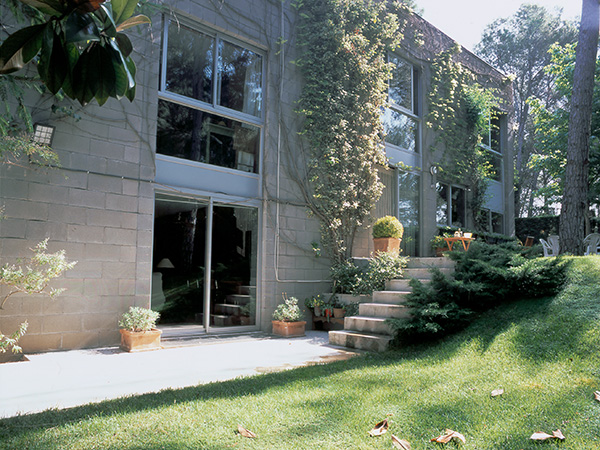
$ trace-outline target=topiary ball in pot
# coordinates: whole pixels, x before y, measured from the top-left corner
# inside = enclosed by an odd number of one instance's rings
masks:
[[[395,255],[399,255],[399,248],[404,229],[399,220],[393,216],[384,216],[374,223],[372,232],[374,240],[374,250],[375,254],[382,252],[390,253]]]

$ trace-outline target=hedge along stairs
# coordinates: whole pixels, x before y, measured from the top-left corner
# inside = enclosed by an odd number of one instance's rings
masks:
[[[439,258],[425,257],[423,258],[409,258],[407,267],[403,270],[403,279],[396,279],[386,282],[386,290],[373,292],[372,302],[359,304],[359,315],[344,318],[344,331],[329,331],[329,343],[333,345],[378,352],[387,350],[393,338],[393,331],[385,320],[391,318],[410,319],[410,309],[406,304],[406,297],[411,291],[409,284],[410,278],[415,278],[424,283],[431,281],[432,273],[428,270],[434,267],[450,276],[454,271],[454,262],[447,257]]]

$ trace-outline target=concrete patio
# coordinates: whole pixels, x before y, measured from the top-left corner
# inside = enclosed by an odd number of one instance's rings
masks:
[[[180,388],[313,364],[353,357],[356,353],[328,345],[327,332],[309,330],[304,338],[279,338],[263,333],[258,333],[228,338],[215,336],[183,341],[167,340],[162,350],[137,353],[125,353],[114,347],[27,355],[29,361],[0,364],[0,418],[43,411],[52,408],[67,408],[120,397],[155,392],[170,388]]]

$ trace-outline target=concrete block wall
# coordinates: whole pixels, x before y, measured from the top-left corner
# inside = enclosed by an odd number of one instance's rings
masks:
[[[45,238],[49,239],[49,251],[65,250],[68,259],[78,261],[77,266],[52,283],[52,287],[65,288],[66,292],[55,299],[39,295],[13,295],[0,313],[0,330],[6,334],[14,332],[22,321],[28,320],[29,328],[21,343],[26,352],[92,347],[118,343],[118,319],[129,306],[148,306],[150,295],[150,265],[154,200],[154,142],[156,109],[157,55],[153,60],[149,36],[134,36],[137,54],[137,93],[135,102],[110,100],[100,108],[94,101],[85,107],[68,100],[61,102],[50,96],[33,96],[30,105],[34,121],[56,126],[52,147],[58,153],[62,167],[53,169],[32,167],[24,160],[20,166],[0,165],[0,205],[4,205],[4,220],[0,220],[0,264],[14,263],[33,254],[29,249]],[[72,107],[78,119],[51,112],[51,105]],[[0,295],[8,294],[8,287],[2,286]]]

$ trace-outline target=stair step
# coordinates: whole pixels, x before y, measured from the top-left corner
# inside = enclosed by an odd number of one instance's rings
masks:
[[[401,304],[366,303],[359,304],[359,315],[362,316],[381,317],[386,318],[407,318],[411,316],[410,308],[405,305]]]
[[[362,316],[356,316],[346,317],[344,320],[344,329],[350,331],[366,332],[384,335],[393,335],[392,330],[386,322],[386,318],[382,317]]]
[[[252,295],[246,294],[230,294],[226,296],[227,302],[232,304],[239,305],[245,305],[249,303],[254,298]]]
[[[223,326],[229,326],[233,325],[232,317],[228,315],[212,314],[211,315],[212,323],[216,326],[218,327]]]
[[[329,331],[329,343],[335,345],[377,352],[386,351],[393,337],[385,335],[344,330],[339,331]]]
[[[216,315],[240,315],[241,309],[242,308],[240,305],[228,304],[215,304],[215,306],[214,311]]]
[[[407,264],[407,268],[428,268],[432,267],[445,268],[454,268],[456,262],[446,257],[417,257],[415,258],[409,258]]]
[[[416,278],[420,279],[431,280],[433,275],[429,270],[429,268],[407,268],[403,270],[403,278]],[[453,268],[438,268],[441,272],[447,275],[451,275],[455,272]]]
[[[246,295],[250,295],[255,296],[256,294],[256,286],[249,286],[243,285],[238,287],[238,294]]]
[[[406,296],[412,292],[410,291],[389,291],[373,291],[373,303],[396,304],[403,304],[406,300]]]

